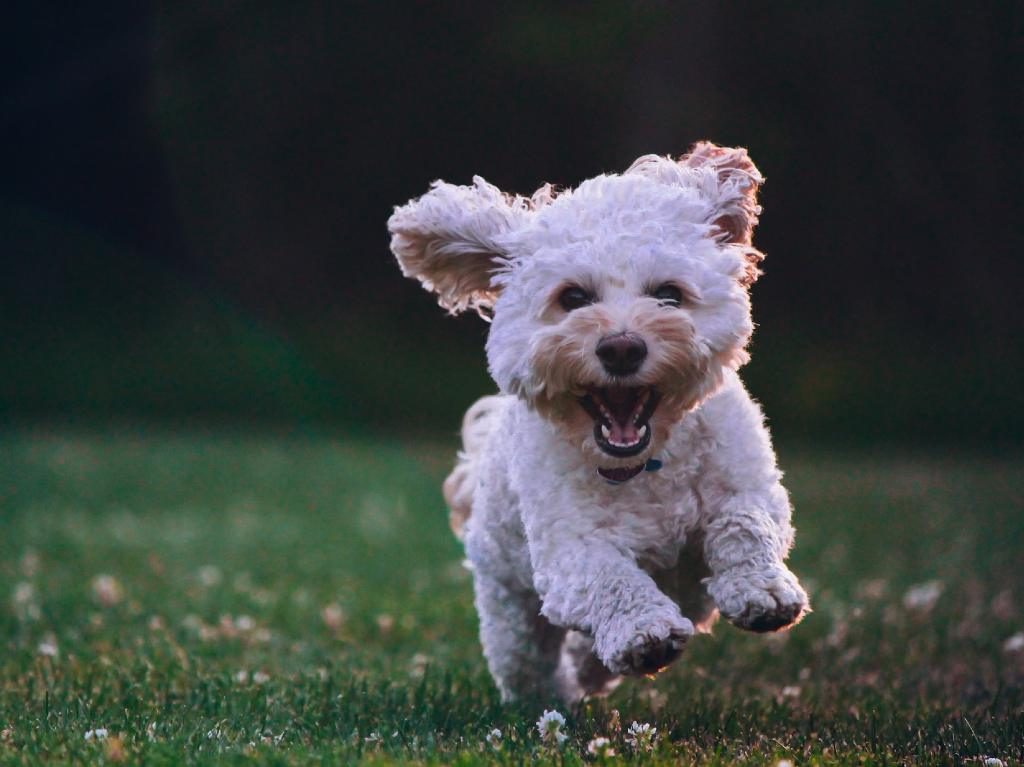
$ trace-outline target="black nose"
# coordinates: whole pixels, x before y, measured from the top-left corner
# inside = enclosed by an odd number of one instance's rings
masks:
[[[599,341],[596,349],[596,353],[606,371],[611,375],[624,376],[635,373],[640,367],[647,354],[647,347],[643,340],[635,335],[627,333],[620,333],[615,335],[606,336]]]

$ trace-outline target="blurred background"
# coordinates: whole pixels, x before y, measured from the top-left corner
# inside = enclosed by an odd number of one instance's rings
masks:
[[[401,278],[390,254],[385,224],[392,207],[424,192],[435,177],[466,184],[475,173],[509,191],[528,193],[545,181],[568,187],[598,173],[620,171],[643,153],[681,154],[696,139],[746,146],[767,178],[757,243],[769,255],[753,296],[758,330],[745,379],[766,408],[778,441],[845,444],[1008,445],[1024,438],[1024,350],[1021,315],[1021,5],[1017,3],[854,4],[610,3],[423,4],[289,2],[153,3],[137,0],[61,8],[26,2],[6,12],[0,95],[0,253],[0,412],[9,422],[102,423],[230,423],[334,431],[452,434],[471,399],[491,390],[482,348],[487,326],[474,316],[448,318],[416,283]]]
[[[528,194],[545,181],[566,187],[650,153],[681,155],[697,139],[747,147],[767,179],[756,244],[769,255],[753,292],[757,330],[744,378],[768,414],[801,530],[790,562],[812,595],[815,611],[797,631],[767,639],[724,628],[656,682],[624,685],[613,700],[616,720],[653,722],[667,749],[646,759],[615,743],[629,763],[1024,763],[1024,508],[1024,368],[1022,174],[1024,2],[544,3],[165,2],[110,0],[103,3],[20,3],[7,9],[0,27],[0,753],[0,763],[197,763],[301,760],[328,763],[478,763],[492,727],[510,734],[503,762],[574,761],[573,751],[542,753],[533,729],[540,707],[502,708],[483,664],[462,547],[449,533],[440,491],[465,407],[492,388],[482,352],[488,326],[474,315],[451,318],[394,264],[385,224],[392,210],[440,179],[467,184],[476,173],[506,190]],[[604,708],[569,720],[571,749],[614,731]]]

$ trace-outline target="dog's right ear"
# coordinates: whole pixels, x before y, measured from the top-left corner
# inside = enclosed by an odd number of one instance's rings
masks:
[[[418,279],[426,289],[436,292],[440,304],[454,314],[471,307],[479,311],[492,308],[499,288],[491,284],[493,273],[507,264],[508,253],[503,243],[506,235],[524,221],[530,210],[530,202],[523,198],[506,195],[480,177],[474,177],[473,186],[458,186],[439,181],[434,182],[430,192],[396,209],[388,222],[392,249],[404,275]]]

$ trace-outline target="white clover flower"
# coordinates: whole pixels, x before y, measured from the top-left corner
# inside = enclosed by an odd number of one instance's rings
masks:
[[[602,736],[593,739],[588,743],[587,750],[591,755],[601,758],[614,756],[616,753],[609,739]]]
[[[542,741],[551,745],[560,745],[567,740],[567,736],[560,730],[566,723],[564,716],[556,710],[545,710],[542,715],[537,721],[536,725]]]
[[[788,759],[781,759],[776,763],[775,767],[795,767],[792,761]]]
[[[431,660],[430,656],[422,653],[415,653],[411,659],[409,665],[409,674],[415,678],[422,678]]]
[[[633,721],[627,731],[626,742],[636,751],[652,751],[654,747],[657,736],[657,730],[648,723],[640,723]]]
[[[13,592],[12,599],[13,603],[17,606],[29,604],[35,601],[36,593],[34,586],[28,582],[19,582],[15,587]]]
[[[31,583],[25,582],[21,582],[16,585],[12,595],[12,603],[15,613],[20,620],[25,621],[37,621],[41,616],[41,610],[37,601],[37,593],[35,588]]]
[[[1005,640],[1002,646],[1003,651],[1009,653],[1015,653],[1024,650],[1024,632],[1018,632]]]
[[[59,654],[59,650],[56,639],[53,635],[46,635],[37,647],[38,652],[42,655],[56,658]]]
[[[1005,763],[1001,759],[993,757],[985,757],[983,763],[986,767],[1005,767]]]
[[[501,750],[502,746],[503,736],[500,729],[495,728],[488,733],[485,739],[488,745],[495,750]]]
[[[97,728],[87,731],[84,735],[84,740],[88,741],[93,740],[102,740],[107,738],[109,734],[107,728]]]
[[[221,583],[223,579],[223,575],[220,569],[214,565],[206,565],[199,568],[197,574],[200,581],[205,587],[212,587]]]
[[[122,588],[118,581],[113,576],[105,574],[95,576],[91,583],[91,589],[94,600],[104,607],[111,607],[121,601],[123,597],[123,593]]]
[[[251,616],[245,615],[240,615],[235,620],[235,626],[238,631],[245,632],[252,631],[256,625],[255,621]]]
[[[921,613],[927,613],[933,608],[944,589],[944,584],[937,579],[912,586],[905,594],[903,598],[903,604],[906,609]]]
[[[320,616],[324,624],[333,631],[338,629],[344,624],[345,616],[343,609],[338,603],[334,602],[329,604],[322,608]]]

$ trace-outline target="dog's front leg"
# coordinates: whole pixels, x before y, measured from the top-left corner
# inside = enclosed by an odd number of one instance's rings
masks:
[[[709,453],[700,478],[699,495],[702,500],[704,556],[712,575],[704,580],[708,592],[724,617],[741,628],[756,631],[777,630],[797,622],[808,608],[807,594],[784,563],[794,539],[789,498],[781,482],[781,476],[760,409],[737,381],[707,403],[703,409],[704,422],[717,444],[716,449]]]
[[[541,613],[556,625],[579,630],[593,637],[596,656],[614,674],[640,675],[654,673],[674,660],[694,631],[693,623],[681,614],[677,605],[658,589],[651,577],[638,566],[634,557],[595,531],[584,537],[565,538],[548,529],[545,535],[531,540],[535,585],[542,600]]]
[[[783,562],[792,542],[787,496],[781,486],[777,485],[764,493],[742,492],[727,494],[719,500],[716,511],[705,525],[704,556],[712,574],[705,582],[708,592],[724,617],[740,628],[759,632],[780,630],[797,622],[809,608],[807,595],[795,576]]]

